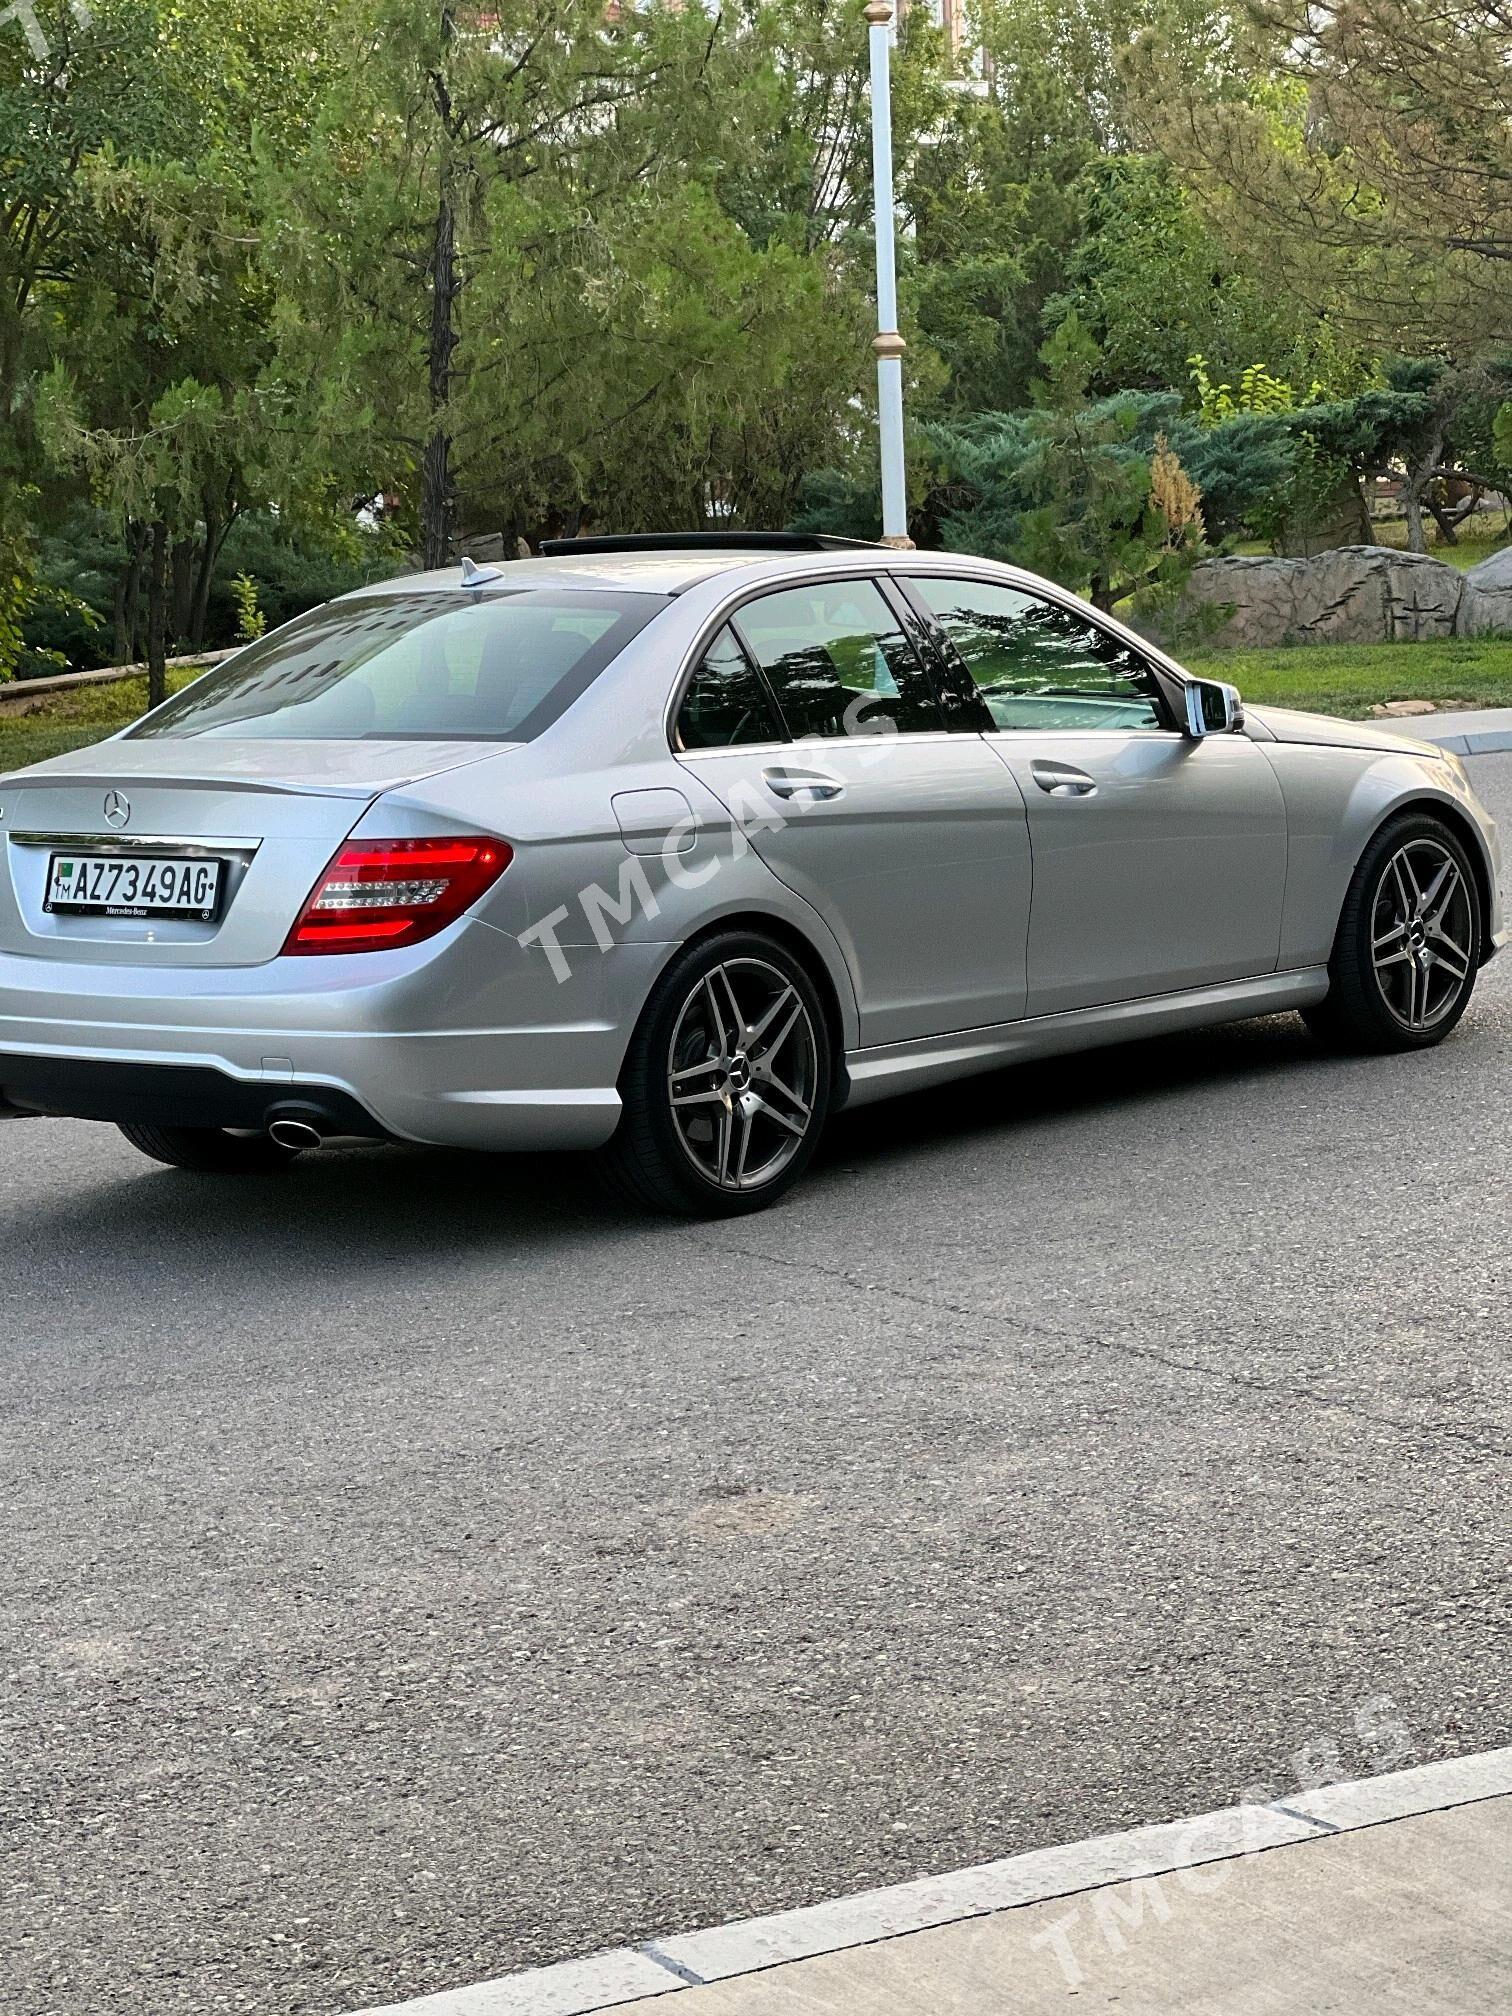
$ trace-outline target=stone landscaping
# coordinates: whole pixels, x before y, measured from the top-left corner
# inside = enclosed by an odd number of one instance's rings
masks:
[[[1386,546],[1362,545],[1336,548],[1309,558],[1234,556],[1202,562],[1193,570],[1176,628],[1189,633],[1201,611],[1219,620],[1203,642],[1214,648],[1259,647],[1309,643],[1368,644],[1512,634],[1512,546],[1502,550],[1466,574],[1434,558]]]

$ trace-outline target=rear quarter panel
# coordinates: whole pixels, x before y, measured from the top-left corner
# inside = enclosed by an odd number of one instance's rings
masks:
[[[724,921],[770,921],[804,941],[824,967],[839,1009],[845,1047],[856,1042],[857,1014],[852,977],[836,940],[818,913],[773,874],[717,797],[666,750],[614,752],[607,762],[598,751],[549,734],[536,743],[377,802],[357,828],[357,835],[485,829],[510,843],[516,856],[476,913],[529,950],[543,951],[559,975],[601,967],[606,998],[628,1037],[654,979],[688,939]],[[614,809],[616,797],[653,791],[686,806],[686,816],[660,845],[645,836],[632,853]],[[655,740],[664,739],[658,714]]]

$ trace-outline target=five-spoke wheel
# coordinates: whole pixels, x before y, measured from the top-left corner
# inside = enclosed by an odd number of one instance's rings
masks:
[[[758,933],[732,931],[693,945],[675,960],[655,991],[630,1047],[620,1085],[624,1109],[621,1125],[603,1160],[616,1187],[660,1208],[724,1215],[765,1205],[796,1179],[811,1155],[830,1102],[831,1039],[819,995],[807,971],[781,944]]]
[[[688,993],[671,1037],[667,1072],[668,1096],[683,1147],[699,1174],[723,1188],[740,1191],[773,1181],[803,1147],[813,1122],[820,1047],[812,1016],[795,983],[766,959],[740,957],[719,963],[701,975]]]
[[[1467,1006],[1481,960],[1482,908],[1471,865],[1458,835],[1434,814],[1411,814],[1386,826],[1364,851],[1344,903],[1330,967],[1330,995],[1306,1016],[1316,1033],[1330,1041],[1377,1050],[1420,1048],[1439,1042],[1454,1027]]]
[[[1406,840],[1392,852],[1379,877],[1372,919],[1372,959],[1382,1000],[1408,1031],[1429,1032],[1460,1004],[1471,978],[1476,925],[1474,892],[1459,861],[1444,840],[1422,834]]]

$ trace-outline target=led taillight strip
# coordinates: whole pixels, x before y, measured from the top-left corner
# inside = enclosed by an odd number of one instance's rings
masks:
[[[285,954],[325,954],[390,948],[417,943],[437,934],[471,907],[506,869],[514,854],[507,843],[490,836],[451,836],[434,839],[354,841],[345,843],[327,866],[306,901],[283,947]]]

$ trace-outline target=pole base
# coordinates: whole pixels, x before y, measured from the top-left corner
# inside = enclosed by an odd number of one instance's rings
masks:
[[[905,534],[885,536],[879,542],[883,547],[896,550],[917,550],[914,541]]]

